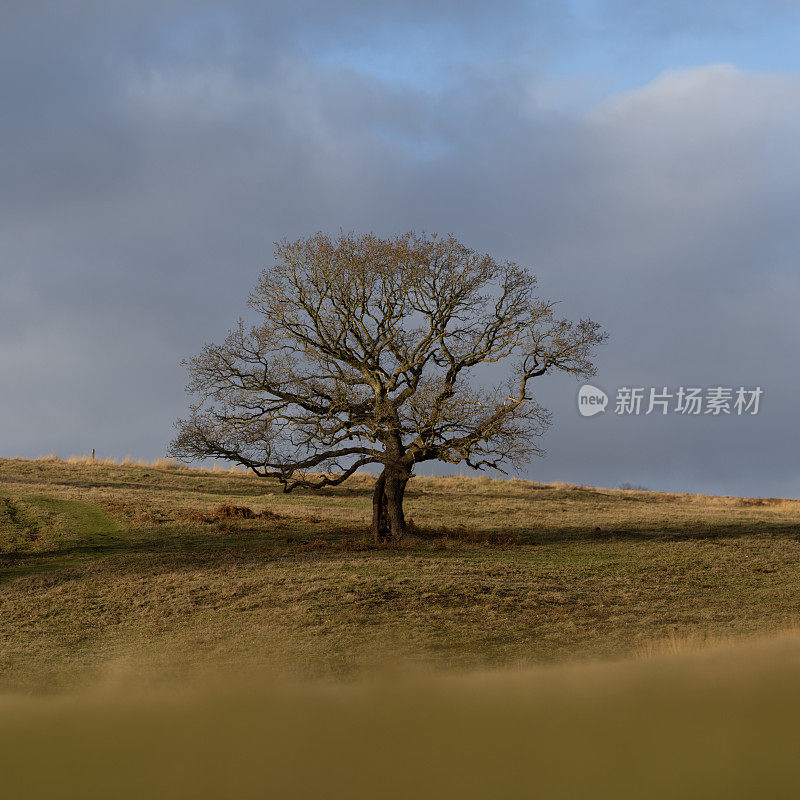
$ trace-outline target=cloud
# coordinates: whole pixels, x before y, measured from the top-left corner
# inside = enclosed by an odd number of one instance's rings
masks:
[[[278,238],[337,228],[398,232],[412,227],[453,232],[475,247],[534,266],[545,295],[562,299],[564,313],[597,317],[612,333],[595,383],[611,395],[618,385],[761,384],[766,391],[762,415],[748,420],[618,419],[608,412],[589,419],[578,417],[575,383],[558,379],[543,385],[541,398],[557,412],[547,460],[532,465],[531,475],[607,485],[628,481],[660,487],[771,494],[800,494],[790,435],[800,381],[790,368],[795,359],[800,167],[796,155],[800,82],[793,74],[749,72],[724,64],[667,72],[636,91],[620,92],[588,111],[566,111],[542,100],[551,90],[548,76],[516,50],[505,59],[501,48],[514,34],[478,3],[437,9],[398,7],[378,15],[373,6],[275,5],[268,13],[249,10],[251,4],[118,5],[81,3],[44,20],[27,4],[16,4],[17,30],[0,34],[4,143],[0,156],[0,249],[4,289],[0,297],[0,370],[6,387],[0,397],[0,446],[3,454],[86,451],[142,457],[161,456],[183,405],[181,359],[223,334],[243,311],[246,295]],[[376,42],[400,30],[425,28],[450,42],[487,32],[486,57],[476,64],[456,45],[434,62],[447,80],[402,79],[363,57],[347,60],[347,50],[374,30]],[[565,36],[571,19],[562,9],[547,21]]]
[[[774,24],[778,21],[789,24],[797,19],[798,13],[797,5],[791,0],[725,0],[721,2],[710,0],[700,3],[689,0],[648,0],[647,4],[631,0],[602,0],[594,6],[593,17],[605,26],[622,28],[655,37],[666,37],[687,34],[707,36],[711,33],[737,33]]]

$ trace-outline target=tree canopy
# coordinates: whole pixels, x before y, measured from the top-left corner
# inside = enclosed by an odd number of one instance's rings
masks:
[[[382,466],[373,501],[373,530],[378,538],[404,535],[406,529],[402,506],[404,489],[417,463],[435,460],[503,471],[507,464],[521,465],[541,451],[537,440],[550,424],[550,413],[534,399],[533,380],[555,370],[583,377],[594,375],[593,350],[606,336],[590,318],[573,321],[555,315],[555,304],[536,297],[536,278],[520,265],[476,252],[452,237],[410,233],[387,238],[349,233],[334,237],[320,232],[310,237],[276,243],[274,265],[264,270],[247,303],[258,321],[247,327],[241,319],[222,344],[209,344],[187,364],[191,378],[188,389],[196,398],[188,418],[180,421],[170,453],[182,459],[215,458],[240,463],[257,474],[276,478],[287,492],[297,487],[320,488],[341,483],[361,467]],[[485,364],[503,364],[503,380],[492,384],[485,381]]]

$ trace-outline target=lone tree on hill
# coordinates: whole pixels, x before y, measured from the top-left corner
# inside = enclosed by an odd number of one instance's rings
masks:
[[[247,304],[260,315],[260,322],[247,330],[241,319],[222,345],[208,345],[187,364],[192,379],[187,389],[198,397],[187,420],[179,420],[170,454],[182,459],[215,458],[240,463],[258,475],[277,478],[286,493],[298,487],[319,488],[340,484],[358,469],[374,463],[383,467],[374,489],[372,530],[377,541],[404,536],[403,494],[416,464],[426,461],[463,462],[475,470],[523,463],[542,452],[535,440],[549,427],[550,415],[531,395],[532,379],[557,370],[584,377],[593,375],[592,350],[607,337],[590,318],[575,322],[555,317],[554,304],[535,297],[536,279],[524,268],[474,251],[453,238],[411,233],[389,238],[349,233],[333,238],[325,234],[276,243],[275,266],[264,270]],[[497,361],[507,365],[505,382],[487,386],[474,369]]]

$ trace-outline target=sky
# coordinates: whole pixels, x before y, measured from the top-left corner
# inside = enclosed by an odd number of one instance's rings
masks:
[[[162,457],[188,402],[181,360],[222,337],[245,311],[245,300],[278,239],[344,229],[388,235],[412,229],[453,233],[472,248],[531,267],[542,293],[570,317],[591,315],[610,333],[592,383],[610,396],[606,412],[583,418],[576,407],[580,383],[565,375],[543,378],[536,397],[553,411],[553,426],[541,442],[548,454],[515,475],[608,487],[626,483],[669,490],[800,498],[797,422],[800,315],[800,6],[789,0],[497,2],[219,2],[87,0],[58,3],[0,0],[0,457],[81,454],[148,459]],[[615,399],[622,386],[676,390],[680,387],[762,387],[758,414],[615,414]]]

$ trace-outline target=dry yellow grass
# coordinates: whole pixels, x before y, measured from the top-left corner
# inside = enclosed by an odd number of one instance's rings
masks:
[[[359,474],[338,489],[284,495],[274,483],[239,472],[198,470],[159,462],[148,465],[46,461],[0,460],[0,687],[31,690],[82,685],[124,668],[144,682],[214,670],[264,669],[297,675],[354,674],[386,663],[423,664],[445,669],[527,664],[643,653],[665,641],[737,638],[783,628],[800,620],[800,502],[609,490],[486,478],[415,478],[409,486],[407,508],[418,535],[394,546],[375,548],[366,533],[373,477]],[[220,516],[215,510],[225,504],[252,509],[254,518]]]

